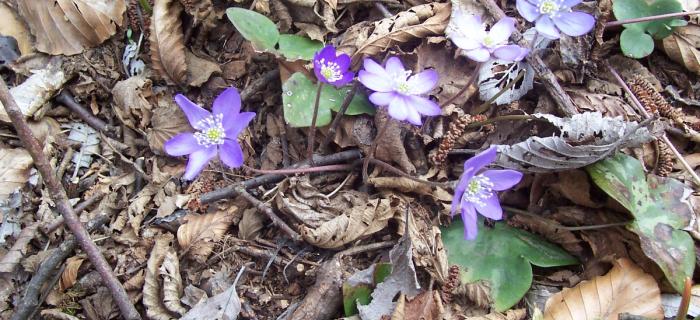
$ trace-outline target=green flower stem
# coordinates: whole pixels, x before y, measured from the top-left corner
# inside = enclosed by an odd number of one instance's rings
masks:
[[[477,63],[477,64],[471,76],[468,81],[462,89],[457,93],[439,106],[442,108],[445,107],[461,96],[469,89],[476,79],[479,73],[479,71],[483,63]],[[469,99],[470,97],[466,98]]]
[[[681,301],[676,318],[676,320],[682,320],[687,319],[687,316],[691,298],[692,280],[690,277],[686,277],[684,290]]]
[[[605,23],[604,28],[608,28],[612,27],[619,26],[626,24],[630,24],[643,22],[654,21],[693,15],[700,14],[700,9],[699,11],[681,12],[664,14],[645,17],[636,18],[609,22]]]
[[[475,110],[471,113],[475,115],[480,114],[486,111],[494,102],[498,98],[507,91],[511,89],[514,85],[524,77],[525,72],[524,70],[519,73],[517,77],[490,99],[479,106]]]
[[[315,138],[316,124],[321,93],[322,92],[323,82],[319,81],[315,100],[313,116],[312,117],[312,122],[310,128],[309,136],[308,137],[309,139],[307,147],[307,158],[311,162],[309,162],[312,167],[314,165],[313,160],[313,155]]]

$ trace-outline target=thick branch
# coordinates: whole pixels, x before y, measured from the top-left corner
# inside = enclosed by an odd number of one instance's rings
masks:
[[[105,285],[110,291],[115,302],[120,309],[122,316],[126,319],[142,319],[129,299],[126,292],[112,272],[109,265],[87,232],[83,227],[69,202],[66,192],[56,178],[53,169],[44,153],[42,147],[33,135],[25,120],[23,115],[16,102],[9,92],[4,80],[0,80],[0,99],[17,132],[20,139],[33,158],[34,164],[40,173],[55,205],[57,210],[65,218],[65,223],[76,237],[78,243],[85,252],[96,270],[101,276]]]

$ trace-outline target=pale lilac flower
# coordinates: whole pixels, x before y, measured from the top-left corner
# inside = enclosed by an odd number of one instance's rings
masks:
[[[411,76],[411,71],[405,69],[399,58],[392,57],[387,60],[385,68],[370,58],[364,59],[364,70],[359,71],[358,80],[366,87],[375,91],[368,97],[376,106],[388,106],[388,114],[395,119],[402,121],[406,120],[415,125],[422,125],[421,116],[436,116],[441,114],[441,109],[436,103],[421,95],[428,93],[438,84],[438,73],[434,70],[426,70]]]
[[[447,35],[458,47],[465,51],[465,54],[472,60],[480,62],[487,62],[491,57],[506,61],[520,61],[529,53],[529,49],[512,44],[508,44],[508,40],[511,35],[516,29],[515,25],[516,21],[512,18],[508,17],[503,18],[495,24],[487,31],[479,16],[469,14],[465,14],[458,11],[451,21],[455,21],[456,25],[447,29]]]
[[[456,187],[451,208],[451,214],[454,216],[458,208],[461,208],[461,215],[464,226],[466,240],[472,240],[476,238],[477,234],[477,212],[483,216],[494,220],[498,220],[502,219],[503,212],[496,191],[502,191],[510,188],[517,184],[522,178],[523,173],[513,170],[487,170],[478,174],[476,173],[496,159],[497,151],[493,146],[486,150],[465,161],[464,166],[464,171]]]
[[[589,32],[595,25],[595,19],[592,15],[582,12],[574,12],[571,8],[583,0],[516,0],[516,6],[518,11],[522,17],[531,22],[535,22],[535,27],[538,32],[549,39],[558,39],[560,36],[560,32],[570,36],[580,36]]]
[[[351,63],[351,58],[346,54],[342,53],[339,55],[336,54],[336,50],[332,45],[328,45],[315,54],[313,59],[315,75],[319,81],[330,84],[336,87],[341,87],[352,81],[354,77],[354,73],[348,70]]]
[[[240,113],[241,99],[237,89],[232,87],[225,90],[215,99],[211,113],[191,101],[181,94],[175,95],[175,100],[187,117],[189,122],[196,132],[188,132],[179,134],[167,141],[164,145],[165,152],[172,156],[190,155],[183,179],[192,180],[199,174],[211,159],[218,154],[221,161],[227,166],[233,168],[240,167],[243,163],[243,155],[242,150],[237,140],[238,135],[246,128],[248,124],[255,116],[255,112],[246,112]]]

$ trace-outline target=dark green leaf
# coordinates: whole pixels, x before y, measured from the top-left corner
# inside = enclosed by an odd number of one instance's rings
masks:
[[[323,48],[323,43],[303,36],[283,34],[279,36],[278,52],[284,56],[287,60],[312,60],[315,53]]]
[[[654,48],[654,42],[651,36],[639,30],[630,28],[623,30],[620,39],[620,45],[623,52],[626,56],[637,59],[642,58],[652,53]]]
[[[257,50],[268,51],[275,51],[275,47],[280,37],[279,32],[274,22],[265,16],[254,11],[235,7],[226,9],[227,16],[239,32],[246,40],[250,41]]]

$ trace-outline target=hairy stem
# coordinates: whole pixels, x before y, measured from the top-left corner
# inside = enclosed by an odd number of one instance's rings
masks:
[[[309,130],[310,130],[308,138],[309,138],[307,149],[307,158],[312,166],[314,165],[313,160],[313,156],[315,137],[316,128],[316,124],[320,99],[321,94],[323,86],[323,82],[319,81],[316,95],[315,99],[314,108],[311,125]]]
[[[681,12],[664,14],[644,17],[628,19],[615,21],[612,21],[605,23],[604,27],[607,28],[629,24],[644,22],[662,20],[672,18],[674,18],[700,14],[700,11],[691,11],[689,12]]]

